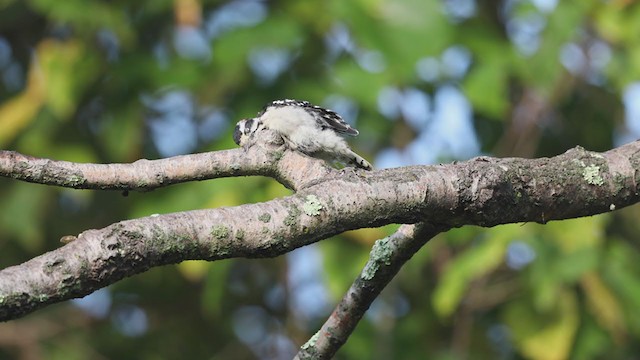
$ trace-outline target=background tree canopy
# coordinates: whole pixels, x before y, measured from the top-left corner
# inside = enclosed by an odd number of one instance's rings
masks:
[[[230,134],[237,120],[255,115],[267,101],[282,98],[299,98],[334,109],[361,131],[351,144],[378,168],[445,162],[481,155],[535,157],[557,155],[576,145],[600,152],[640,137],[640,5],[632,1],[475,0],[281,1],[165,1],[0,0],[0,147],[34,156],[80,162],[130,162],[234,147]],[[485,358],[621,358],[640,351],[640,280],[638,207],[603,215],[542,225],[518,224],[486,229],[468,226],[439,235],[415,256],[375,303],[337,357],[346,359]],[[374,241],[391,233],[396,227],[357,230],[270,260],[190,261],[154,269],[101,290],[81,300],[51,306],[19,320],[0,324],[0,356],[31,358],[289,358],[316,331],[363,266]],[[0,268],[13,265],[60,246],[58,238],[140,216],[263,201],[291,193],[275,181],[263,178],[234,178],[177,185],[147,193],[130,193],[69,190],[0,179]]]

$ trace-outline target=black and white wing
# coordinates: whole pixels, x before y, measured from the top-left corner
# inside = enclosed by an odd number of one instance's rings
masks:
[[[281,100],[276,100],[266,105],[262,112],[258,116],[258,117],[270,107],[280,107],[291,106],[303,108],[314,117],[318,126],[323,129],[330,129],[338,133],[352,136],[356,136],[359,134],[358,130],[354,128],[344,121],[340,115],[331,110],[314,105],[307,101],[288,99]]]

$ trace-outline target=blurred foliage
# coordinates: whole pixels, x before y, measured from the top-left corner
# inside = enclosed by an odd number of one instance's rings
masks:
[[[39,157],[85,162],[126,162],[234,147],[230,134],[237,119],[254,115],[268,100],[299,97],[335,109],[362,132],[351,143],[378,166],[398,166],[468,158],[480,154],[533,157],[557,155],[578,144],[599,152],[640,136],[632,111],[640,96],[630,96],[640,77],[640,4],[629,0],[599,1],[514,0],[481,2],[473,0],[292,1],[252,1],[166,0],[162,1],[0,0],[0,147]],[[439,235],[417,254],[375,303],[337,357],[347,359],[440,359],[499,358],[503,359],[626,358],[640,351],[640,274],[637,206],[605,215],[546,224],[515,224],[488,229],[465,227]],[[263,260],[190,261],[160,268],[124,280],[79,302],[62,303],[0,326],[0,358],[141,358],[286,359],[315,332],[365,263],[372,242],[391,233],[396,227],[352,231],[280,258]],[[269,178],[236,178],[177,185],[146,194],[67,190],[0,179],[0,266],[7,267],[59,247],[58,238],[122,220],[155,214],[264,201],[290,193]]]

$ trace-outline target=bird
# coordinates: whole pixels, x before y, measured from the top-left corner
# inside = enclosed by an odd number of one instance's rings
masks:
[[[366,170],[372,170],[371,164],[362,157],[351,150],[342,135],[357,136],[360,132],[347,123],[334,111],[314,105],[307,101],[291,99],[270,101],[254,118],[240,120],[235,127],[233,137],[234,141],[237,145],[246,146],[260,129],[270,129],[281,136],[289,148],[307,155],[330,161],[336,161],[347,165],[351,165]]]
[[[253,136],[258,130],[262,128],[259,119],[255,118],[251,118],[247,119],[243,119],[238,122],[235,127],[233,135],[233,139],[236,144],[246,149],[251,143],[251,140],[253,140]]]

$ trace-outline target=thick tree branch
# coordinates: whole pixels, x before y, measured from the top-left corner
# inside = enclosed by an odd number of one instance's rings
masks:
[[[295,359],[330,359],[346,341],[372,303],[405,263],[429,240],[448,227],[420,223],[401,226],[396,233],[384,239],[376,241],[371,251],[369,260],[358,277],[319,331],[301,348]]]
[[[268,173],[290,174],[300,190],[291,196],[257,204],[163,215],[121,222],[102,229],[85,231],[72,243],[19,265],[0,271],[0,320],[15,318],[51,303],[85,295],[127,276],[142,272],[151,267],[193,259],[212,260],[233,257],[266,257],[275,256],[350,229],[394,223],[410,224],[420,222],[435,224],[442,230],[467,224],[490,226],[506,223],[534,221],[539,222],[598,214],[639,202],[636,172],[640,169],[640,142],[635,142],[601,154],[576,148],[556,157],[530,160],[480,158],[457,164],[434,166],[418,166],[369,172],[349,170],[335,171],[319,165],[317,161],[290,151],[284,151]],[[301,178],[294,170],[297,161],[316,170],[317,177]],[[255,150],[251,148],[244,156],[253,156]],[[299,173],[314,173],[305,167]]]

